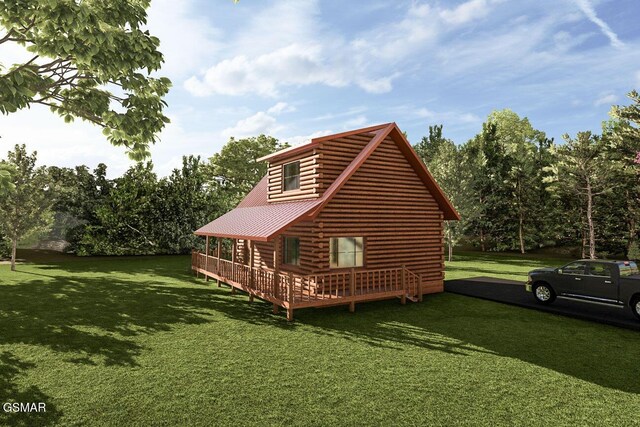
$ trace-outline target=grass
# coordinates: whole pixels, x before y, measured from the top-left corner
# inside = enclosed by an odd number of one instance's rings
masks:
[[[17,273],[10,273],[6,265],[0,266],[0,404],[7,401],[47,402],[46,414],[12,414],[0,412],[0,425],[425,425],[635,425],[640,404],[640,336],[635,332],[451,294],[429,295],[423,303],[402,306],[396,301],[361,304],[353,315],[345,307],[299,310],[294,323],[287,323],[283,315],[272,315],[270,305],[260,302],[248,303],[247,297],[191,277],[188,257],[145,257],[101,259],[60,259],[19,265]],[[464,254],[450,266],[451,274],[521,276],[523,268],[511,257],[483,256],[475,265],[470,254]]]
[[[526,281],[528,272],[534,269],[544,267],[559,267],[564,265],[573,260],[573,259],[555,257],[547,255],[531,254],[499,253],[465,252],[455,252],[452,262],[448,262],[446,266],[446,279],[458,279],[470,277],[487,276],[520,281]]]

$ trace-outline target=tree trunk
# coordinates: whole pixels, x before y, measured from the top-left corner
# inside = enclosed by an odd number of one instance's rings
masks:
[[[520,250],[521,254],[525,254],[524,235],[523,224],[524,220],[522,211],[520,211],[519,214],[519,236]]]
[[[591,184],[589,179],[587,177],[587,219],[589,234],[589,259],[595,259],[595,236],[594,225],[592,215],[592,208],[593,198]]]
[[[586,258],[586,254],[585,250],[586,246],[586,233],[584,228],[584,224],[583,223],[582,232],[582,236],[581,253],[581,257],[582,259]]]
[[[480,229],[480,243],[481,251],[484,252],[485,250],[485,245],[483,229],[481,227]]]
[[[16,269],[16,265],[15,267],[16,262],[17,244],[17,239],[13,238],[15,239],[12,239],[12,243],[11,262],[11,271],[15,271]]]
[[[448,261],[450,262],[452,261],[453,249],[452,232],[450,227],[449,226],[448,233]]]

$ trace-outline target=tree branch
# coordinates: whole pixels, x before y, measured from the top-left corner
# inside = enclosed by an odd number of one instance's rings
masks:
[[[10,40],[12,35],[13,35],[14,29],[12,29],[14,28],[10,29],[4,37],[0,38],[0,44],[5,43],[5,42]]]

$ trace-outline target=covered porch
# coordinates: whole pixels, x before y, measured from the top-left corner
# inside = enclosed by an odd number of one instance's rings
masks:
[[[395,298],[399,298],[403,305],[407,299],[418,302],[422,300],[421,277],[402,265],[394,268],[376,269],[354,268],[319,274],[302,274],[291,271],[281,271],[282,247],[280,235],[273,238],[273,269],[262,266],[256,266],[256,242],[252,240],[240,239],[243,246],[240,252],[237,238],[230,238],[230,254],[224,257],[223,237],[205,235],[205,253],[194,251],[192,255],[192,270],[198,275],[202,274],[207,279],[215,279],[219,285],[224,282],[231,287],[233,292],[239,290],[248,293],[250,302],[256,297],[272,303],[274,314],[281,308],[286,309],[288,321],[293,320],[294,309],[338,305],[348,305],[351,312],[355,311],[355,304],[361,302]]]

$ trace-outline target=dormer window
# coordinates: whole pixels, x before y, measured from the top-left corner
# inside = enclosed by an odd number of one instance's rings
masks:
[[[300,188],[300,161],[297,161],[289,163],[283,165],[283,191],[287,191],[296,190]]]

